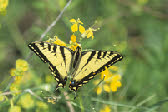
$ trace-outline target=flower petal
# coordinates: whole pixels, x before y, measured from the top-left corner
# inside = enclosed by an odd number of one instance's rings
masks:
[[[21,107],[19,106],[13,106],[9,108],[8,112],[21,112]]]
[[[16,76],[15,71],[16,73],[16,69],[14,68],[13,67],[10,71],[10,75],[12,76]]]
[[[77,22],[77,23],[82,24],[83,24],[78,17]]]
[[[114,84],[112,82],[110,86],[112,91],[115,92],[117,91],[117,86]]]
[[[121,80],[121,76],[119,75],[115,75],[114,77],[113,75],[112,81],[116,81]]]
[[[116,84],[117,87],[121,87],[122,85],[123,84],[119,81],[117,81]]]
[[[102,90],[101,86],[100,88],[99,86],[97,89],[97,95],[101,94]]]
[[[28,69],[28,65],[27,61],[21,59],[17,59],[19,60],[16,60],[16,70],[21,71],[27,71]]]
[[[87,37],[88,38],[93,36],[93,34],[92,30],[88,30]]]
[[[79,25],[79,30],[81,33],[82,35],[85,31],[85,28],[81,25]]]
[[[103,88],[106,92],[110,92],[111,90],[111,89],[108,84],[104,84],[103,87]]]
[[[76,36],[75,35],[71,35],[71,40],[72,42],[76,42]]]
[[[56,36],[55,35],[56,40],[52,43],[62,46],[66,46],[66,43],[62,41]]]
[[[76,23],[71,26],[71,31],[74,32],[78,31],[78,25]]]
[[[72,23],[76,23],[76,20],[75,19],[71,19],[70,22]]]
[[[114,71],[118,71],[118,67],[116,66],[111,66],[110,69],[112,69]]]
[[[109,106],[107,105],[102,109],[101,108],[100,112],[111,112],[111,110]]]

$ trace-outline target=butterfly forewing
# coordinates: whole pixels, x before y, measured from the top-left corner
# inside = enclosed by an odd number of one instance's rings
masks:
[[[48,63],[49,63],[49,68],[54,76],[58,83],[57,87],[61,86],[64,87],[66,83],[67,75],[67,74],[69,71],[72,55],[73,54],[71,50],[65,47],[50,43],[46,42],[33,42],[28,45],[30,49],[36,53],[36,55],[38,55],[43,62]]]
[[[71,86],[69,86],[71,90],[77,91],[78,87],[82,86],[82,85],[87,83],[89,80],[93,79],[96,74],[103,71],[103,69],[104,71],[106,66],[107,68],[112,65],[118,61],[122,60],[123,56],[118,53],[113,51],[83,51],[81,56],[81,60],[78,68],[74,74],[72,74],[73,76],[73,78],[71,82],[73,82],[74,83],[69,85]]]

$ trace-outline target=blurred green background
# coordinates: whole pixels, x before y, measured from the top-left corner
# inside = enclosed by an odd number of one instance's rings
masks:
[[[47,34],[43,40],[49,39],[47,36],[52,37],[56,35],[62,40],[67,43],[69,42],[71,34],[70,24],[69,20],[73,18],[80,18],[86,28],[93,25],[97,21],[97,26],[101,29],[94,33],[94,39],[85,39],[82,43],[82,49],[109,50],[117,51],[124,55],[124,59],[116,64],[119,68],[121,75],[122,73],[122,86],[116,93],[108,93],[104,92],[100,95],[96,95],[94,90],[87,95],[88,89],[93,88],[93,81],[91,81],[82,87],[78,98],[69,102],[70,104],[76,112],[80,111],[85,112],[98,112],[102,109],[104,105],[108,105],[111,109],[112,112],[168,112],[167,102],[168,98],[168,63],[167,59],[168,55],[168,0],[89,0],[72,0],[71,4],[68,7],[63,14],[61,18],[57,23]],[[54,21],[69,0],[10,0],[6,10],[6,14],[0,15],[0,71],[1,69],[0,78],[0,89],[1,93],[5,92],[9,90],[7,87],[10,82],[10,72],[11,68],[15,68],[16,60],[20,58],[26,60],[31,50],[27,47],[28,43],[39,40],[41,35],[50,24]],[[45,77],[50,74],[50,72],[47,65],[43,64],[38,57],[33,54],[28,60],[32,75],[30,79],[24,78],[23,80],[27,82],[21,86],[22,90],[29,89],[38,94],[43,98],[46,96],[52,96],[56,84],[53,78],[52,83],[45,81]],[[54,104],[50,103],[43,99],[44,106],[40,107],[37,104],[30,107],[21,106],[21,110],[24,112],[53,112],[69,112],[70,110],[63,94],[61,99]],[[12,95],[7,95],[8,100],[0,103],[0,111],[4,112],[8,111],[11,106],[10,99],[13,98],[14,105],[22,105],[17,102],[26,94],[25,90],[23,93],[12,97]],[[37,88],[46,84],[51,85],[51,89],[50,93],[40,93]],[[32,95],[32,97],[34,104],[40,100]]]

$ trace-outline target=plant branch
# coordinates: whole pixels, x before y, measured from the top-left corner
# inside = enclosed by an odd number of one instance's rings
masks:
[[[41,35],[39,41],[41,41],[52,28],[52,27],[56,25],[57,21],[59,21],[63,14],[67,8],[71,3],[72,0],[69,0],[63,9],[53,22],[51,23]],[[26,59],[26,60],[30,60],[28,59],[32,56],[32,52],[30,52]]]
[[[70,101],[67,101],[70,99],[68,95],[67,97],[67,92],[62,93],[64,94],[66,100],[66,104],[69,108],[70,112],[75,112],[75,111]]]
[[[68,2],[60,13],[56,18],[47,28],[41,36],[39,41],[41,41],[51,29],[52,27],[56,25],[57,21],[60,19],[64,12],[70,4],[72,0],[69,0]]]

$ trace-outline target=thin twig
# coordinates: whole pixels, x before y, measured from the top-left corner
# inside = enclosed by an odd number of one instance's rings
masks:
[[[30,93],[33,97],[34,96],[38,99],[42,101],[44,100],[39,96],[34,93],[31,89],[27,89],[23,91]]]
[[[148,109],[148,107],[139,106],[129,105],[119,103],[115,102],[107,101],[103,101],[102,99],[92,98],[92,102],[93,101],[101,103],[110,105],[115,106],[122,107],[133,108],[144,109]]]
[[[10,95],[21,91],[6,91],[8,92],[1,93],[0,96],[5,96]]]
[[[41,36],[40,39],[41,41],[51,29],[52,27],[56,25],[57,22],[61,17],[66,9],[70,4],[72,0],[69,0],[69,1],[64,8],[56,18],[55,21],[52,22],[47,28]]]
[[[14,82],[15,78],[15,76],[11,77],[11,78],[7,86],[4,91],[7,91],[10,87],[13,82]]]
[[[153,99],[156,95],[153,95],[151,96],[137,104],[136,107],[140,107],[141,106],[145,103]],[[132,112],[136,110],[138,108],[133,108],[128,112]]]
[[[88,92],[88,94],[96,88],[104,81],[105,75],[104,75],[102,80],[94,87]]]
[[[36,97],[38,99],[42,101],[44,100],[39,96],[34,93],[31,89],[26,89],[24,90],[23,91],[23,92],[27,92],[31,94],[31,95]],[[5,96],[13,94],[20,92],[22,91],[6,91],[8,92],[1,93],[0,96]]]
[[[63,9],[53,22],[51,23],[41,35],[39,41],[41,41],[52,28],[52,27],[56,25],[57,21],[60,20],[60,19],[67,8],[71,3],[72,0],[69,0]],[[27,60],[32,56],[32,52],[30,52],[26,59]]]
[[[62,93],[64,94],[66,101],[66,103],[70,110],[70,112],[75,112],[75,111],[70,101],[67,101],[70,99],[68,95],[67,97],[67,92]]]

